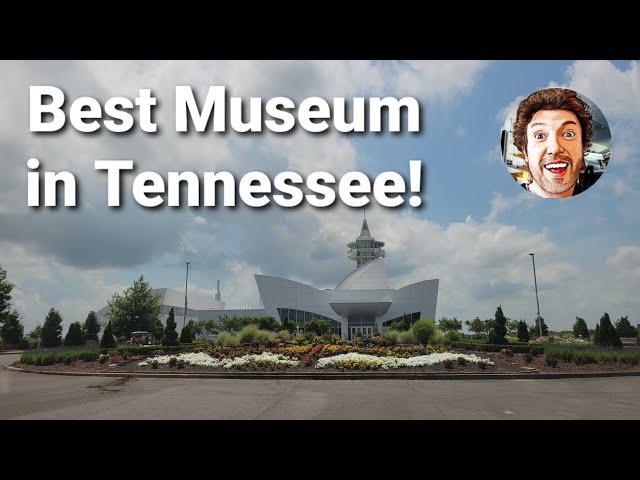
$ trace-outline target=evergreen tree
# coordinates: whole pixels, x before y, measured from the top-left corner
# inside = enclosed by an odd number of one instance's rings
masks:
[[[589,332],[588,327],[584,319],[580,317],[576,317],[576,321],[573,325],[573,331],[574,335],[578,338],[589,339]]]
[[[27,336],[32,339],[36,340],[41,338],[42,332],[42,327],[41,325],[37,325]]]
[[[605,312],[600,321],[598,344],[601,346],[606,347],[622,348],[622,344],[614,326],[613,325],[610,320],[608,313]]]
[[[14,285],[6,280],[6,271],[0,265],[0,324],[4,322],[5,318],[9,315],[11,304],[11,292],[14,286]]]
[[[178,335],[176,331],[176,323],[174,317],[174,310],[172,307],[166,322],[166,326],[164,330],[164,337],[161,343],[166,346],[177,345],[178,343]]]
[[[507,332],[506,324],[507,320],[503,313],[501,305],[497,309],[495,314],[494,325],[492,331],[490,331],[490,343],[501,344],[508,343],[505,337]]]
[[[127,288],[122,294],[115,293],[112,298],[108,303],[114,334],[119,337],[120,336],[130,337],[132,331],[147,331],[151,332],[156,324],[155,320],[159,318],[162,310],[160,302],[160,296],[154,293],[148,283],[144,281],[144,277],[140,276],[131,287]]]
[[[540,335],[540,324],[541,322],[542,330],[542,336],[548,336],[549,334],[549,330],[545,322],[543,317],[539,317],[536,319],[535,326],[536,330],[535,331],[535,335],[538,336]]]
[[[637,333],[637,328],[633,327],[629,321],[627,316],[622,316],[619,320],[615,322],[615,328],[616,332],[619,337],[637,337],[638,331]]]
[[[530,339],[528,327],[525,321],[520,321],[518,322],[517,331],[517,336],[519,341],[522,342],[528,342]]]
[[[58,311],[53,308],[51,308],[47,314],[42,329],[42,335],[41,339],[43,347],[48,348],[57,347],[61,345],[62,325],[63,317]]]
[[[24,332],[24,328],[20,320],[19,314],[15,310],[10,313],[6,314],[4,318],[4,322],[0,325],[0,336],[6,345],[18,346],[23,339]]]
[[[80,346],[84,345],[85,341],[80,322],[74,322],[69,325],[68,332],[64,340],[64,347],[73,346]]]
[[[112,348],[116,347],[116,341],[113,334],[113,330],[112,325],[110,320],[106,326],[103,333],[100,343],[100,348]]]
[[[193,336],[195,327],[194,323],[191,319],[182,330],[180,336],[179,343],[192,343],[193,341]]]
[[[599,344],[600,338],[600,328],[599,324],[596,324],[596,326],[593,338],[593,343],[598,344]]]
[[[98,335],[100,331],[101,327],[98,321],[96,313],[94,311],[90,311],[84,323],[84,329],[87,340],[98,340]]]

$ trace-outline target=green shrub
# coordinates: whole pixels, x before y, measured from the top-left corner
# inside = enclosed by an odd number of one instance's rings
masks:
[[[305,341],[310,343],[314,343],[317,341],[317,337],[316,332],[307,330],[303,333],[303,337]]]
[[[80,346],[84,345],[85,341],[84,336],[82,332],[81,326],[79,322],[74,322],[69,325],[68,332],[64,340],[64,347],[73,346]]]
[[[545,358],[545,362],[547,366],[554,368],[557,367],[558,363],[558,359],[556,357],[552,356],[546,356]]]
[[[239,343],[243,344],[248,343],[254,343],[256,335],[259,330],[256,324],[250,324],[241,329],[239,333],[238,332],[238,337]]]
[[[401,344],[413,344],[417,343],[416,340],[415,336],[411,330],[405,330],[407,331],[403,331],[399,332],[398,337],[398,342]]]
[[[398,343],[399,343],[399,337],[400,335],[398,331],[392,330],[387,332],[383,335],[383,340],[384,344],[389,345],[394,345]]]
[[[449,344],[450,344],[454,342],[458,342],[462,340],[462,337],[460,333],[454,330],[448,330],[444,335],[444,343]]]
[[[434,337],[437,330],[437,327],[435,322],[431,320],[419,320],[414,323],[412,328],[412,332],[417,342],[421,344],[429,344],[430,339]]]
[[[291,341],[291,335],[288,330],[280,330],[276,335],[277,340],[286,343],[290,341]]]
[[[459,349],[490,352],[499,352],[506,347],[503,345],[466,342],[451,342],[451,347]],[[509,349],[516,353],[530,353],[533,355],[545,353],[544,346],[531,346],[527,344],[509,344]]]
[[[448,359],[442,362],[445,368],[450,369],[452,369],[454,364],[452,360]]]
[[[180,344],[191,343],[193,342],[193,333],[195,329],[194,321],[190,320],[181,331],[179,342]]]
[[[262,345],[273,345],[274,343],[274,337],[269,331],[265,330],[258,330],[255,334],[254,338],[254,342],[257,344]]]
[[[531,363],[533,359],[533,357],[530,353],[526,353],[524,356],[526,363]]]
[[[171,308],[167,319],[163,334],[162,345],[167,346],[172,346],[178,344],[178,335],[176,329],[177,325],[175,321],[174,309]]]
[[[116,342],[114,337],[113,332],[111,321],[109,321],[103,333],[100,343],[100,348],[112,348],[116,346]]]
[[[463,357],[458,357],[457,359],[457,363],[462,366],[466,366],[469,362]]]

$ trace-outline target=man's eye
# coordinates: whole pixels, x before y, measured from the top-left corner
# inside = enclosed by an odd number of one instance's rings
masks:
[[[537,132],[533,135],[536,140],[543,140],[545,138],[545,134],[542,132]]]
[[[572,131],[566,131],[564,134],[564,136],[568,138],[572,138],[576,136],[576,133]]]

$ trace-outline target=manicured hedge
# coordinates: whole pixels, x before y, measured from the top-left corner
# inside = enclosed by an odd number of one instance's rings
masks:
[[[460,349],[490,352],[499,352],[503,349],[509,349],[516,353],[529,353],[544,354],[544,346],[536,346],[524,343],[512,343],[504,345],[490,344],[482,344],[466,342],[451,342],[451,347]]]
[[[128,355],[150,355],[153,351],[161,350],[166,353],[182,352],[204,345],[201,343],[196,344],[192,343],[190,344],[183,344],[172,346],[157,345],[143,346],[122,345],[115,348],[103,349],[99,352],[106,354],[111,351],[115,350],[121,353],[125,353]]]
[[[75,350],[71,351],[45,352],[27,352],[22,354],[20,358],[20,363],[28,365],[50,365],[60,363],[70,364],[77,360],[89,361],[93,361],[97,360],[100,354],[98,350]]]
[[[545,351],[546,358],[553,358],[569,362],[573,362],[579,365],[584,364],[620,363],[631,365],[638,365],[640,362],[640,348],[618,349],[598,347],[577,347],[555,346],[548,346]]]

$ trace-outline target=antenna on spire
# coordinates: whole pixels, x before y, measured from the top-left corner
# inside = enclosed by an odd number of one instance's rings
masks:
[[[366,220],[366,208],[367,207],[363,206],[363,220]]]

